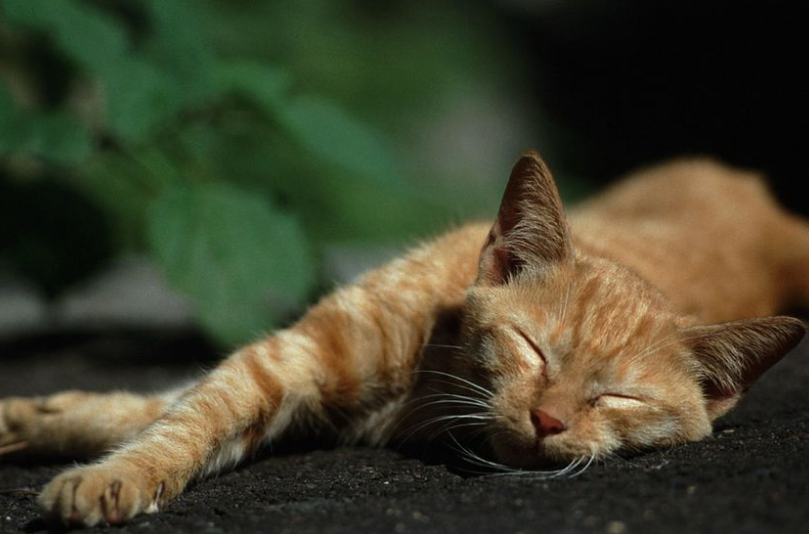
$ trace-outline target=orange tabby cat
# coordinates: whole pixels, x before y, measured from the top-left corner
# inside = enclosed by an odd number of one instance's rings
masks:
[[[620,450],[661,447],[700,439],[710,434],[712,421],[733,407],[753,381],[798,343],[805,331],[802,322],[788,317],[762,317],[793,303],[809,303],[809,226],[778,209],[757,176],[705,160],[681,161],[642,172],[572,212],[567,221],[552,176],[538,155],[529,151],[514,167],[495,224],[474,224],[457,229],[364,276],[354,285],[339,289],[311,309],[297,324],[236,352],[196,385],[155,396],[68,392],[40,398],[0,400],[0,445],[32,454],[85,456],[111,450],[97,462],[67,470],[45,488],[39,501],[47,518],[71,524],[119,523],[141,512],[154,512],[182,491],[191,480],[232,465],[283,435],[330,431],[344,442],[395,443],[415,439],[448,439],[472,465],[515,470],[557,464],[555,475],[570,473]]]

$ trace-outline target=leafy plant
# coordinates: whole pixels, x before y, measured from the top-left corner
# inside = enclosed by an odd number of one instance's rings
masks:
[[[281,321],[285,312],[310,298],[318,286],[318,253],[323,243],[348,237],[376,239],[423,233],[448,219],[432,188],[414,186],[390,138],[330,97],[300,89],[316,70],[304,57],[299,64],[244,53],[244,43],[256,43],[241,2],[173,0],[106,1],[54,0],[0,0],[0,205],[24,198],[23,210],[6,209],[4,248],[18,269],[37,278],[52,295],[121,250],[145,251],[157,261],[170,283],[193,301],[200,323],[223,344],[238,344]],[[79,225],[56,223],[39,231],[23,222],[28,209],[36,211],[45,197],[62,199],[63,220],[82,219]],[[314,1],[306,6],[316,19],[332,8]],[[280,14],[276,33],[286,35],[278,2],[267,8]],[[225,34],[216,22],[222,17],[236,20]],[[377,117],[384,106],[374,103],[368,117]],[[290,9],[302,10],[300,2],[282,2]],[[80,249],[82,239],[99,245]],[[408,110],[398,108],[391,114],[402,117]],[[358,55],[365,45],[353,43]],[[308,26],[306,39],[316,35]],[[246,29],[241,42],[237,29]]]

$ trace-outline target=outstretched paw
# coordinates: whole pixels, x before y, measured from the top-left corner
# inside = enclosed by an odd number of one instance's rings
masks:
[[[60,475],[45,487],[39,499],[39,503],[46,520],[53,523],[75,526],[93,526],[100,523],[116,524],[124,522],[143,512],[150,513],[156,512],[163,488],[163,484],[150,484],[147,477],[128,466],[119,467],[101,464],[69,470]]]
[[[47,397],[34,397],[30,398],[14,397],[0,400],[0,457],[7,455],[26,456],[59,455],[72,452],[69,428],[63,415],[83,401],[89,395],[78,392],[67,392]]]
[[[48,396],[27,398],[17,397],[0,399],[0,458],[24,456],[36,458],[47,457],[86,457],[99,454],[141,430],[157,417],[166,401],[158,397],[147,397],[119,392],[103,394],[74,391],[68,391]]]
[[[37,399],[7,398],[0,401],[0,458],[29,449],[34,432],[31,424],[37,415],[41,401]]]

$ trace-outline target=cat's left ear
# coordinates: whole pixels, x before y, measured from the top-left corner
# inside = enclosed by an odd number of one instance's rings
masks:
[[[750,319],[715,325],[690,327],[682,330],[684,338],[697,360],[709,417],[713,420],[724,414],[736,405],[743,395],[759,377],[799,343],[806,331],[806,325],[799,319],[783,316]]]
[[[481,252],[477,284],[490,285],[502,284],[527,267],[541,268],[564,261],[572,257],[569,232],[557,187],[548,167],[536,152],[527,151],[513,168],[495,221]]]

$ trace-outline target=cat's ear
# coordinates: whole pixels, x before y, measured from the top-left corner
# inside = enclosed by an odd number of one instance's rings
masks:
[[[736,405],[743,395],[759,377],[800,342],[806,331],[806,325],[798,319],[782,316],[750,319],[708,326],[696,326],[683,329],[684,338],[696,357],[709,416],[713,420],[727,412]]]
[[[511,277],[527,267],[542,268],[552,264],[568,260],[572,256],[569,232],[558,191],[550,171],[538,154],[528,150],[513,168],[495,221],[481,252],[479,263],[478,284],[497,285],[504,283]]]

